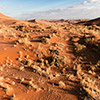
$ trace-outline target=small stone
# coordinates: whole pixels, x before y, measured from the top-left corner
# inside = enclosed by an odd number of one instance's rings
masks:
[[[17,45],[14,45],[12,46],[17,47]]]
[[[8,50],[5,48],[3,48],[3,50]]]
[[[63,81],[59,81],[59,84],[61,87],[65,87],[65,83]]]
[[[22,59],[20,58],[18,58],[15,60],[22,61]]]
[[[29,55],[25,55],[25,58],[29,58]]]

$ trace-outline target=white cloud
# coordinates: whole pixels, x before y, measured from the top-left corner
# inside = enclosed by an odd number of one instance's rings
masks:
[[[89,4],[96,3],[100,3],[100,0],[91,0],[87,1],[84,1],[83,5],[84,3]]]
[[[83,4],[84,5],[88,4],[88,1],[84,1]]]
[[[96,3],[100,4],[100,0],[91,0],[87,1],[85,0],[83,3],[77,4],[73,6],[72,7],[72,8],[76,8],[82,6],[93,4],[98,4]]]
[[[44,11],[34,12],[26,13],[22,14],[20,18],[18,19],[35,19],[33,18],[42,19],[86,19],[100,17],[100,8],[94,8],[90,7],[92,8],[79,8],[81,9],[78,8],[74,9],[76,8],[72,9],[74,8],[68,8],[61,10],[63,9],[59,10],[61,9],[51,10]]]
[[[100,17],[100,1],[98,0],[90,0],[88,1],[84,1],[84,2],[73,6],[68,8],[62,9],[54,9],[45,11],[31,12],[27,12],[23,14],[19,17],[16,18],[23,19],[31,19],[35,18],[40,19],[86,19]]]
[[[100,3],[100,0],[91,0],[88,2],[93,3]]]

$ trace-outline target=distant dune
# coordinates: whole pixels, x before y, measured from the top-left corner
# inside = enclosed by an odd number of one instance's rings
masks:
[[[95,25],[100,26],[100,17],[95,19],[89,20],[81,21],[76,24],[78,24],[89,25],[87,26],[91,25]]]
[[[0,14],[0,24],[3,24],[1,23],[6,24],[11,24],[17,22],[18,20],[11,17],[9,17],[1,13]]]
[[[0,14],[0,18],[12,18],[10,17],[9,17],[1,13]]]
[[[85,25],[95,25],[100,26],[100,17],[95,19],[94,19],[86,22]]]

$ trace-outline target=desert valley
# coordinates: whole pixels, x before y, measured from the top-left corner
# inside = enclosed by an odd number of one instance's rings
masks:
[[[0,13],[0,100],[100,100],[100,17],[92,20],[86,19],[88,20],[63,20],[65,19],[57,20],[41,20],[37,19],[29,20],[18,20],[4,15]]]

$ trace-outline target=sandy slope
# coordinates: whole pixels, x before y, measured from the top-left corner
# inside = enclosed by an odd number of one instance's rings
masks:
[[[0,26],[0,100],[90,100],[87,98],[93,98],[88,96],[86,90],[82,90],[84,86],[82,83],[82,80],[86,80],[87,76],[93,78],[99,82],[98,78],[95,76],[99,76],[100,75],[96,73],[94,74],[89,74],[88,72],[89,68],[87,67],[92,66],[100,59],[97,59],[99,54],[95,54],[94,50],[93,52],[87,45],[87,53],[89,50],[89,56],[87,62],[83,55],[87,56],[87,55],[86,51],[82,51],[77,53],[75,47],[74,43],[78,42],[82,38],[83,34],[79,33],[78,35],[78,30],[80,26],[72,25],[71,25],[66,22],[51,22],[47,21],[41,22],[43,21],[38,21],[33,23],[24,21],[16,21],[16,20],[0,14],[1,21],[3,25]],[[17,23],[10,24],[9,26],[9,19]],[[91,53],[95,57],[95,61],[90,57]],[[81,26],[81,31],[83,28],[83,26]],[[93,64],[90,64],[90,60],[91,62]],[[82,69],[79,67],[82,66]],[[86,63],[87,65],[84,64]],[[81,74],[80,72],[81,69]]]
[[[0,14],[0,24],[8,24],[6,25],[12,24],[18,21],[18,20],[4,15],[1,13]]]

